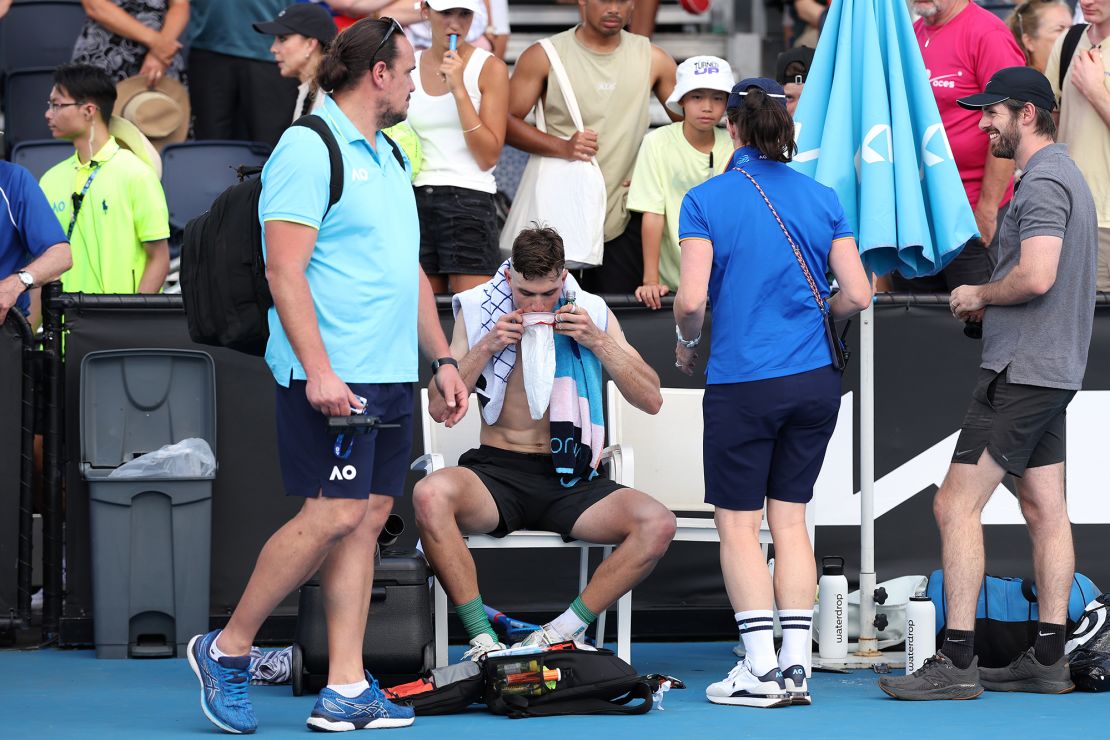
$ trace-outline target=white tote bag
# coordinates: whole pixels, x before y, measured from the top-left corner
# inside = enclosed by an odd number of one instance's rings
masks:
[[[594,267],[602,263],[607,194],[603,175],[595,159],[570,161],[560,158],[531,155],[523,173],[500,238],[500,249],[504,257],[510,257],[513,241],[520,232],[535,225],[554,228],[563,238],[567,267],[572,269]],[[552,73],[556,76],[569,112],[578,131],[584,130],[581,114],[564,67],[550,39],[542,39],[539,43],[548,55]],[[536,128],[546,133],[542,101],[538,101],[536,107]]]

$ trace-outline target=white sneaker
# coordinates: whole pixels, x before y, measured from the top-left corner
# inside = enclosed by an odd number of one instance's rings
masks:
[[[777,667],[763,675],[758,677],[753,674],[747,661],[743,660],[737,663],[724,680],[709,685],[706,691],[707,698],[711,703],[766,708],[789,706],[792,702],[791,697],[787,690],[783,674]]]
[[[513,645],[513,647],[549,646],[570,641],[574,643],[576,648],[582,650],[595,651],[596,648],[583,641],[584,629],[570,636],[565,636],[558,632],[549,624],[545,624],[539,629],[531,633],[520,642]]]
[[[469,641],[470,647],[463,655],[462,660],[478,661],[484,655],[489,652],[503,650],[507,647],[502,643],[497,641],[487,633],[483,632]]]
[[[808,688],[805,669],[802,665],[794,665],[782,671],[784,678],[787,691],[791,698],[791,704],[796,705],[808,705],[812,704],[812,698]]]

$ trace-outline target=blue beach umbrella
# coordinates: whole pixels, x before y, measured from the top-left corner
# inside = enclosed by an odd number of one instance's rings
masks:
[[[792,167],[835,189],[855,232],[865,267],[880,275],[896,270],[908,278],[935,274],[955,258],[963,244],[978,231],[946,137],[905,3],[900,0],[833,0],[795,116],[798,151]]]

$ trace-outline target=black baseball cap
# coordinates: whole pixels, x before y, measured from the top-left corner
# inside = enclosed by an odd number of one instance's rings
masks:
[[[776,63],[776,80],[781,84],[794,83],[796,76],[801,76],[803,84],[811,68],[814,55],[814,49],[806,46],[799,46],[779,54]],[[798,75],[787,76],[787,68],[792,64],[799,65],[803,71]]]
[[[326,44],[331,42],[337,35],[338,29],[329,11],[317,3],[296,3],[284,8],[273,21],[252,23],[253,27],[259,33],[276,36],[294,33],[317,39]]]
[[[1056,101],[1049,81],[1043,74],[1030,67],[1019,66],[1000,69],[989,79],[984,92],[957,99],[957,103],[965,109],[974,110],[1010,100],[1032,103],[1037,107],[1051,112],[1056,106]]]

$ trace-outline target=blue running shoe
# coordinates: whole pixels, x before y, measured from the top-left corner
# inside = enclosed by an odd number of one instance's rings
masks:
[[[376,680],[367,671],[366,680],[371,684],[360,696],[349,699],[329,688],[322,689],[306,725],[312,730],[338,732],[363,729],[379,729],[405,727],[414,723],[414,710],[410,707],[397,705],[388,700],[380,689]]]
[[[217,661],[211,657],[210,648],[220,631],[216,630],[206,634],[194,636],[189,642],[187,655],[189,664],[201,683],[201,707],[208,719],[221,730],[235,734],[252,734],[257,728],[257,720],[248,697],[250,656],[232,657],[222,657]]]

